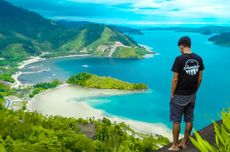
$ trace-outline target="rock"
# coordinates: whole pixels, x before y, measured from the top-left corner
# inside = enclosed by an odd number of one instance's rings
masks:
[[[198,132],[202,138],[209,142],[209,143],[213,145],[214,143],[215,145],[215,139],[214,126],[215,125],[211,124],[210,125],[204,128],[199,131]],[[190,141],[188,141],[187,147],[188,145],[187,149],[180,150],[179,152],[198,152],[200,151],[196,149]],[[168,149],[172,144],[171,142],[170,144],[157,150],[157,152],[169,152]],[[216,123],[220,125],[221,123],[222,125],[222,121],[220,120],[216,122]],[[194,135],[191,136],[194,138]]]

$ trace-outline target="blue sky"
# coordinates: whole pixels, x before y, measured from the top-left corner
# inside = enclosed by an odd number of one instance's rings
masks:
[[[6,0],[15,5],[35,11],[48,18],[58,20],[62,19],[63,20],[86,21],[90,21],[109,24],[132,25],[150,25],[173,24],[230,24],[230,0]]]

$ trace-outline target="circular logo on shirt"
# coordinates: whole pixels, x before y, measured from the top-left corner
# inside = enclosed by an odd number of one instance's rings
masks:
[[[184,69],[187,74],[192,76],[197,74],[197,73],[199,70],[199,65],[197,61],[198,60],[193,59],[189,59],[186,63],[183,69]]]

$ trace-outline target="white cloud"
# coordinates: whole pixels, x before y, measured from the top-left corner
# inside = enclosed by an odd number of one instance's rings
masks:
[[[125,8],[120,8],[124,11],[129,11],[137,14],[150,15],[164,15],[170,17],[193,17],[197,18],[202,17],[214,17],[225,18],[229,18],[230,14],[230,1],[228,0],[173,0],[169,1],[165,0],[65,0],[67,1],[85,3],[103,4],[113,6],[113,5],[122,4],[129,4],[129,7]]]
[[[124,4],[131,3],[132,5],[133,1],[131,0],[65,0],[67,1],[81,3],[89,3],[100,4],[113,5],[120,4]]]

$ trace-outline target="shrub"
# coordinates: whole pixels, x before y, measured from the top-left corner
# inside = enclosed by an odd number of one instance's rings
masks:
[[[219,125],[215,122],[212,123],[214,123],[215,139],[215,145],[212,145],[205,140],[195,131],[195,134],[196,140],[191,137],[190,138],[191,141],[197,149],[198,149],[202,152],[229,152],[230,150],[230,109],[229,107],[228,112],[222,111],[222,120],[223,124]]]

